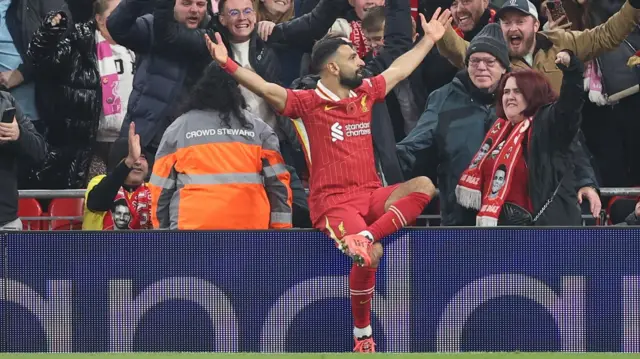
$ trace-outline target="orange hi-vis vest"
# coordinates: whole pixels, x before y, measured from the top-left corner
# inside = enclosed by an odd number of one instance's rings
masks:
[[[253,128],[243,128],[236,117],[230,113],[230,126],[221,120],[220,113],[213,111],[192,110],[175,120],[162,136],[149,184],[152,198],[152,220],[154,228],[192,230],[292,228],[290,175],[279,151],[279,140],[271,127],[248,112],[243,113]]]

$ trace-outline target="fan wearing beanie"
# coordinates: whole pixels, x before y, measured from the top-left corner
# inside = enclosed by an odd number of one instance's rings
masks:
[[[135,124],[131,123],[128,138],[122,138],[115,141],[112,146],[109,156],[108,165],[108,174],[94,177],[89,183],[85,197],[85,203],[83,225],[83,230],[125,230],[148,229],[152,228],[150,217],[151,195],[145,180],[149,173],[149,165],[141,150],[139,135],[135,134]]]
[[[495,24],[488,24],[472,40],[465,57],[466,68],[458,72],[451,82],[433,92],[428,99],[427,108],[420,118],[415,128],[397,145],[398,157],[404,173],[408,175],[413,172],[417,157],[425,150],[436,148],[443,151],[434,164],[440,168],[438,180],[440,193],[440,206],[443,226],[475,226],[475,211],[466,209],[457,203],[454,191],[464,169],[485,156],[488,150],[483,153],[481,147],[488,128],[493,124],[497,117],[495,112],[496,92],[501,79],[509,70],[508,48],[499,26]]]
[[[505,71],[510,69],[510,63],[507,43],[503,35],[502,30],[499,25],[495,23],[492,23],[485,26],[474,38],[470,43],[466,53],[465,62],[468,65],[471,56],[475,53],[486,53],[492,55],[504,67]]]

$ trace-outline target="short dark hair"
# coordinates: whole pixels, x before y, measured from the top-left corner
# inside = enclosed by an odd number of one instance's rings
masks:
[[[503,171],[506,175],[507,171],[507,168],[505,164],[502,164],[497,167],[496,172],[499,170]]]
[[[97,15],[103,15],[106,10],[108,9],[108,5],[112,0],[95,0],[93,3],[93,12],[94,16]]]
[[[367,10],[361,24],[362,30],[369,32],[376,32],[384,30],[384,24],[386,20],[385,7],[383,6],[376,6]]]
[[[521,70],[508,73],[504,75],[498,88],[496,110],[496,114],[498,118],[506,119],[502,101],[506,83],[509,78],[514,78],[527,103],[527,108],[522,112],[525,117],[533,117],[541,107],[557,100],[557,95],[552,88],[547,78],[538,71],[530,70]]]
[[[219,0],[218,5],[218,14],[221,14],[223,11],[224,7],[226,4],[227,0]]]
[[[353,45],[341,34],[332,33],[332,34],[327,35],[316,43],[313,47],[311,55],[311,60],[310,67],[312,72],[318,74],[329,58],[335,54],[339,47],[344,45],[351,46]]]

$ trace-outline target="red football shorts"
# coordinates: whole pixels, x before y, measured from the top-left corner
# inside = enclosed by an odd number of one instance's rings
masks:
[[[371,224],[381,217],[385,212],[384,205],[391,194],[400,184],[396,184],[390,186],[378,188],[368,194],[364,193],[356,195],[342,204],[328,210],[322,215],[318,219],[312,226],[322,231],[329,236],[340,239],[346,235],[352,234],[356,234],[364,230]]]

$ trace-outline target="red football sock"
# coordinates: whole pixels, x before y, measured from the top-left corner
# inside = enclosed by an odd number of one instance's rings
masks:
[[[349,280],[351,303],[354,326],[357,328],[367,328],[371,323],[371,301],[373,296],[375,285],[375,276],[377,268],[363,267],[354,264],[351,269]]]
[[[414,192],[395,202],[384,215],[377,220],[367,229],[373,236],[375,241],[380,241],[385,237],[414,222],[431,200],[430,196],[426,194],[418,192]]]

